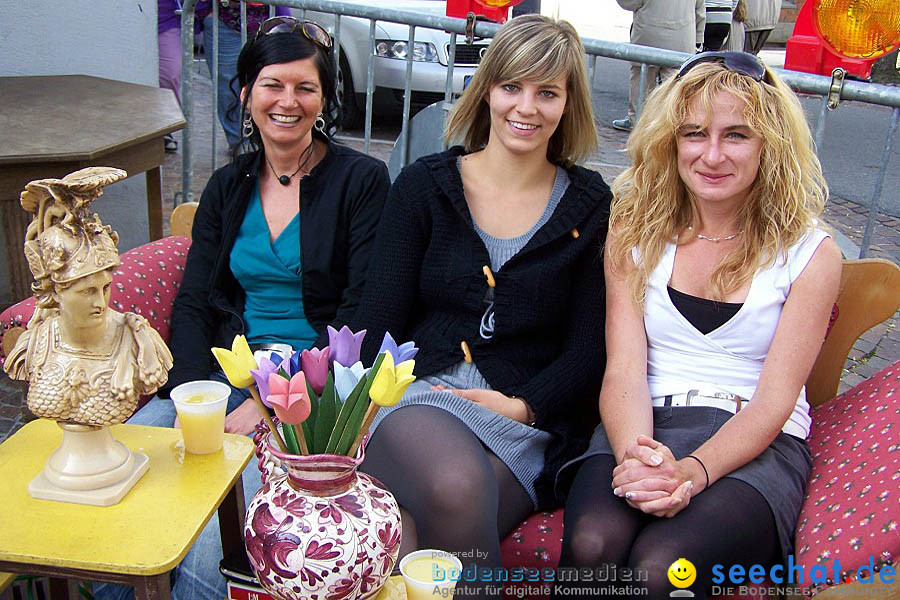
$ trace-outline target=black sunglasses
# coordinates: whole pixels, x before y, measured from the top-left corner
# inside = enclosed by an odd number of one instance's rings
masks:
[[[676,75],[676,79],[680,78],[696,66],[703,63],[714,62],[722,63],[730,71],[750,77],[756,81],[770,83],[767,79],[766,65],[757,57],[749,53],[730,51],[711,51],[698,54],[685,61]]]
[[[333,44],[331,36],[328,33],[322,26],[315,22],[306,20],[302,21],[290,16],[277,16],[268,19],[262,22],[256,34],[254,41],[262,36],[284,33],[292,33],[295,31],[300,30],[306,38],[322,48],[331,49]]]

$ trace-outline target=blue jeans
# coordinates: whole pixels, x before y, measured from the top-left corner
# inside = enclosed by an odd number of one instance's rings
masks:
[[[183,560],[175,570],[175,582],[172,588],[172,600],[206,600],[226,597],[226,583],[218,568],[223,555],[219,530],[218,514],[214,513]],[[172,400],[154,397],[128,420],[128,424],[162,427],[172,427],[176,414]],[[134,598],[133,588],[127,585],[94,582],[92,586],[94,598],[98,600],[130,600]],[[260,473],[255,460],[251,460],[242,475],[245,502],[249,502],[261,486]],[[231,412],[249,397],[246,389],[232,388],[226,411]],[[227,379],[220,370],[211,374],[210,379],[228,383]]]
[[[240,33],[235,31],[220,21],[218,28],[219,45],[218,50],[218,78],[214,83],[217,87],[218,97],[217,104],[220,122],[224,130],[229,147],[239,143],[241,139],[240,126],[240,111],[239,106],[234,106],[238,99],[239,89],[230,89],[230,81],[237,73],[237,60],[242,47]],[[204,20],[203,40],[205,57],[212,78],[213,26],[213,18],[210,14]],[[233,85],[237,88],[238,84],[236,80]]]

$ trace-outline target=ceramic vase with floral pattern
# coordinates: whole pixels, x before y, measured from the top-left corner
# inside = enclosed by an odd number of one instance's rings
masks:
[[[355,458],[326,454],[304,456],[282,453],[272,443],[271,434],[258,431],[255,437],[263,485],[249,504],[244,533],[247,552],[253,569],[262,587],[274,597],[284,600],[362,600],[375,597],[389,576],[397,560],[400,543],[400,512],[395,498],[380,482],[356,469],[364,457],[363,444]]]

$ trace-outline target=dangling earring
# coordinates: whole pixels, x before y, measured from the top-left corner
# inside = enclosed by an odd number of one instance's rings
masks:
[[[324,133],[326,123],[321,112],[316,118],[314,126],[316,130],[320,133]]]
[[[254,132],[254,127],[252,119],[248,114],[242,123],[242,136],[246,138],[250,138]]]

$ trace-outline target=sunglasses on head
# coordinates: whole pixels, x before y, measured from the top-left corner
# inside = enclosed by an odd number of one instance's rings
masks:
[[[703,63],[716,62],[723,64],[728,70],[751,78],[758,82],[766,81],[766,68],[764,63],[757,57],[749,53],[730,51],[712,51],[698,54],[685,61],[676,75],[676,80],[682,77],[696,66]]]
[[[254,41],[260,37],[268,35],[284,33],[292,33],[299,30],[308,39],[317,45],[328,50],[332,47],[332,38],[322,26],[312,21],[304,20],[302,21],[290,16],[277,16],[268,19],[262,22],[255,36]]]

